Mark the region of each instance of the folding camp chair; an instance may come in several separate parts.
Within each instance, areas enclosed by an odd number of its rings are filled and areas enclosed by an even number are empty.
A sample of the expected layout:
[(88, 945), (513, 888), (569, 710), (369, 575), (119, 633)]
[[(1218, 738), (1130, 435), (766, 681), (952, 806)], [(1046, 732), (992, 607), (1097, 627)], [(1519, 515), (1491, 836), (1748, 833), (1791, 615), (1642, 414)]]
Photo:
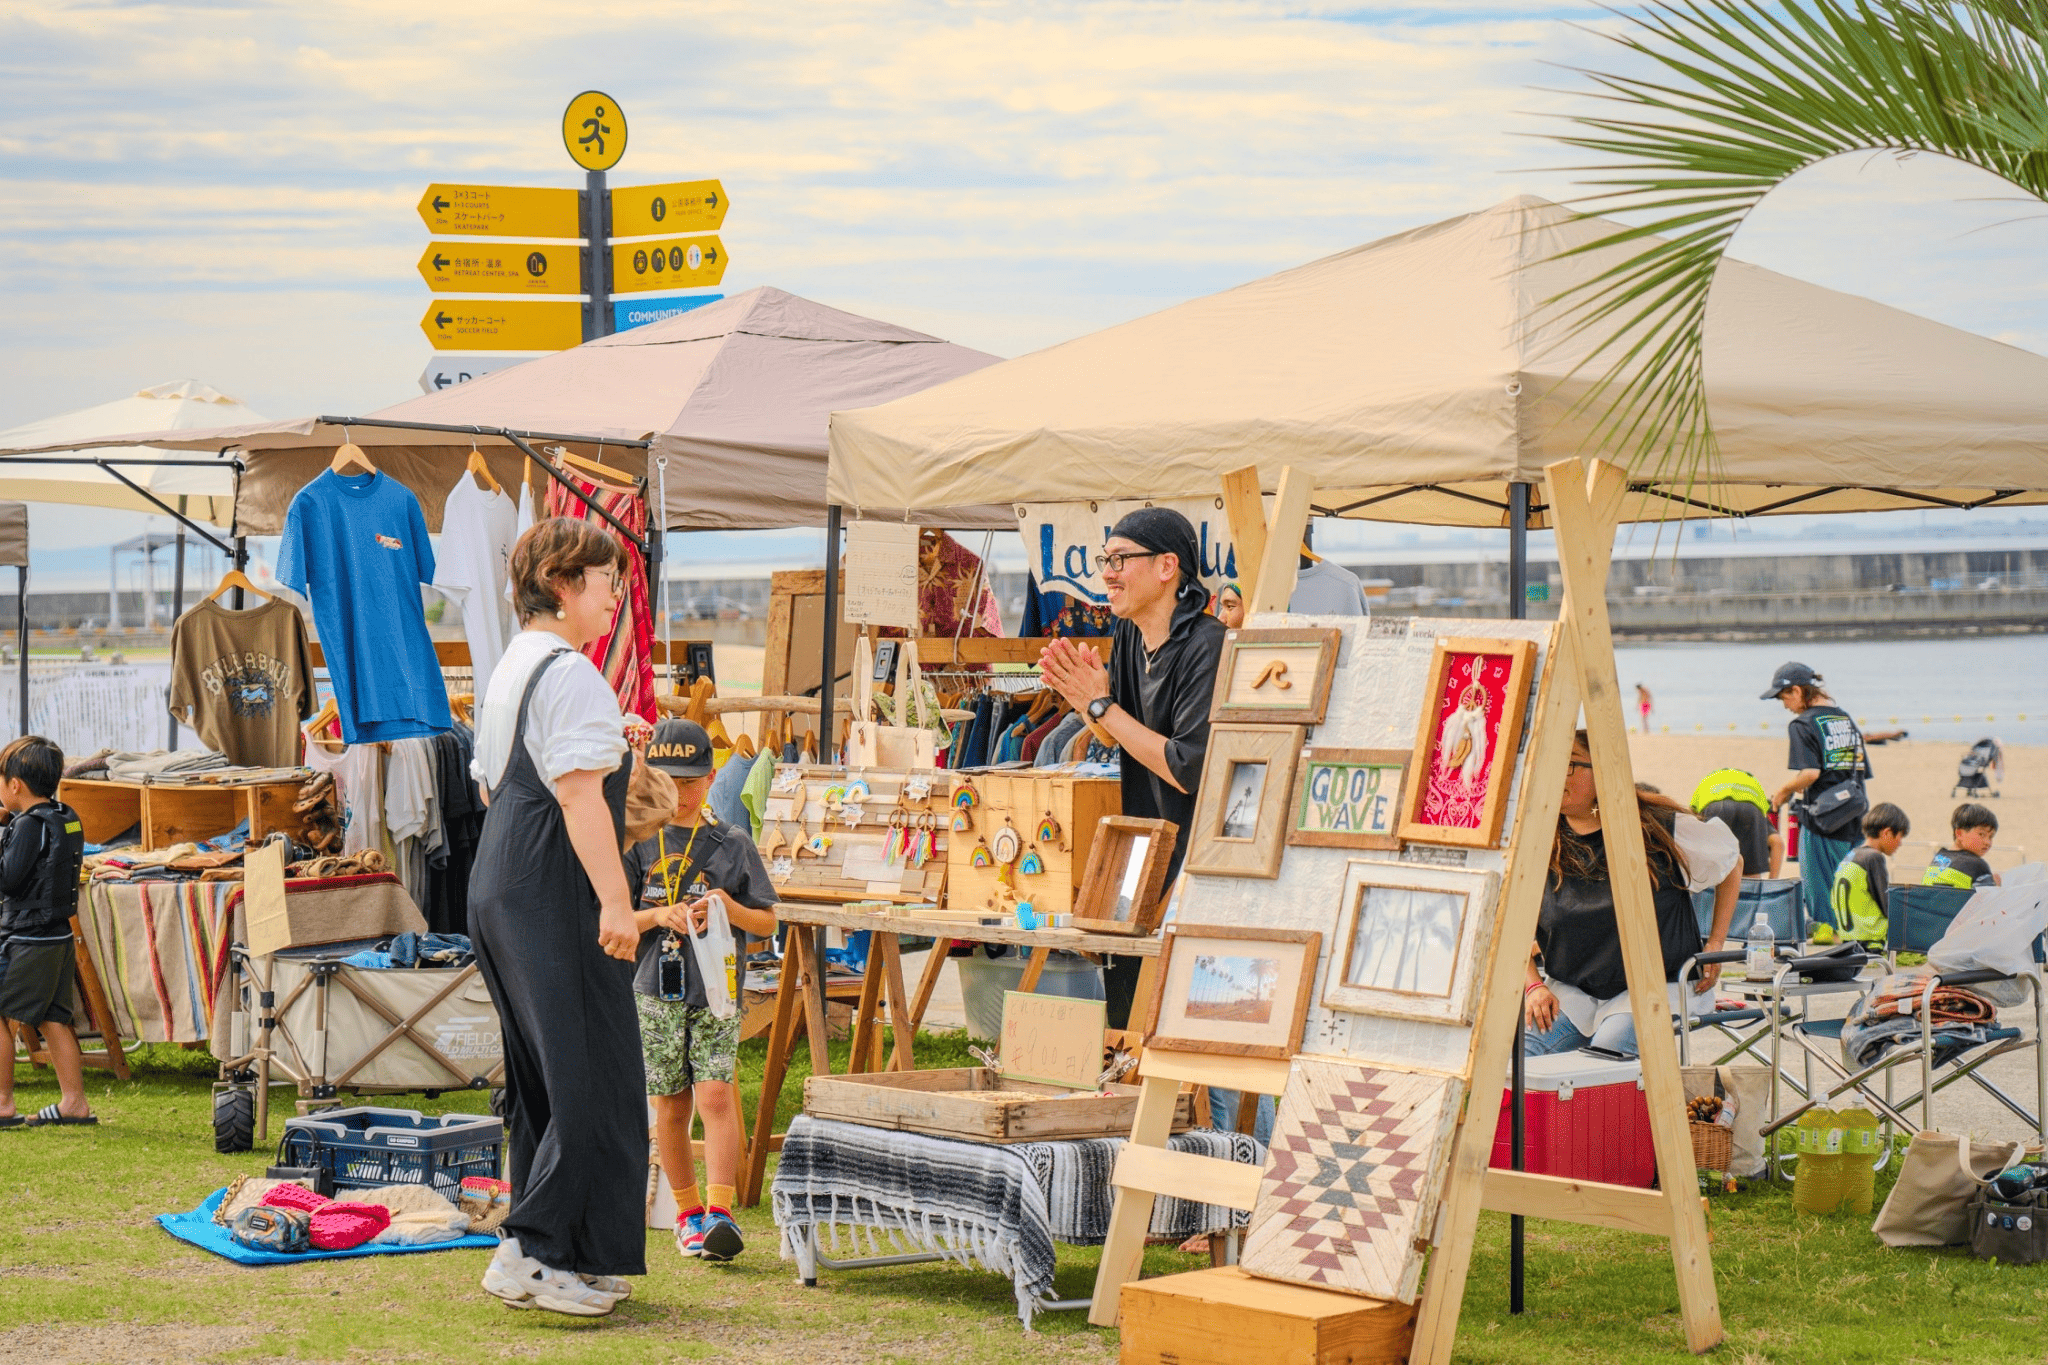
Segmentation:
[[(1689, 992), (1698, 968), (1708, 964), (1732, 964), (1745, 960), (1748, 934), (1760, 911), (1767, 917), (1778, 943), (1803, 943), (1807, 927), (1800, 880), (1744, 878), (1727, 941), (1745, 946), (1693, 956), (1680, 968), (1681, 999)], [(1691, 1034), (1708, 1029), (1716, 1030), (1734, 1046), (1714, 1059), (1712, 1065), (1724, 1065), (1751, 1051), (1768, 1038), (1768, 1031), (1757, 1027), (1770, 1018), (1764, 1006), (1752, 1005), (1728, 1009), (1718, 1009), (1681, 1020), (1674, 1015), (1682, 1065), (1692, 1066)], [(1710, 889), (1694, 894), (1694, 904), (1702, 936), (1711, 931), (1715, 892)], [(1781, 1019), (1791, 1017), (1782, 1003), (1779, 1007)]]
[[(1794, 1121), (1809, 1108), (1852, 1091), (1875, 1108), (1888, 1127), (1909, 1133), (1937, 1128), (1934, 1095), (1961, 1080), (1968, 1079), (2033, 1129), (2048, 1144), (2048, 1050), (2041, 1045), (2045, 1012), (2039, 966), (2017, 975), (1985, 969), (1928, 975), (1915, 1010), (1921, 1023), (1918, 1037), (1894, 1046), (1875, 1061), (1852, 1070), (1840, 1047), (1844, 1020), (1799, 1020), (1790, 1031), (1806, 1062), (1805, 1102), (1784, 1115), (1775, 1114), (1764, 1130), (1766, 1135)], [(1998, 1024), (1988, 1027), (1983, 1038), (1944, 1059), (1940, 1053), (1954, 1045), (1940, 1038), (1929, 1014), (1933, 993), (1939, 985), (1968, 986), (1996, 982), (2024, 982), (2034, 1011), (2035, 1029), (2031, 1039), (2019, 1028)], [(1925, 953), (1940, 939), (1974, 893), (1969, 889), (1919, 886), (1891, 889), (1887, 901), (1888, 920), (1887, 955), (1894, 963), (1901, 952)], [(1979, 1071), (1993, 1057), (2028, 1048), (2035, 1050), (2036, 1109), (2030, 1112)], [(1909, 1063), (1918, 1067), (1921, 1088), (1912, 1095), (1893, 1100), (1893, 1072)], [(1825, 1093), (1816, 1094), (1812, 1078), (1816, 1062), (1837, 1079)], [(1882, 1072), (1884, 1095), (1874, 1094), (1867, 1083)], [(1916, 1103), (1921, 1111), (1918, 1126), (1904, 1115)], [(2043, 954), (2039, 937), (2033, 946), (2037, 965)], [(1793, 969), (1789, 964), (1779, 971), (1781, 981)]]

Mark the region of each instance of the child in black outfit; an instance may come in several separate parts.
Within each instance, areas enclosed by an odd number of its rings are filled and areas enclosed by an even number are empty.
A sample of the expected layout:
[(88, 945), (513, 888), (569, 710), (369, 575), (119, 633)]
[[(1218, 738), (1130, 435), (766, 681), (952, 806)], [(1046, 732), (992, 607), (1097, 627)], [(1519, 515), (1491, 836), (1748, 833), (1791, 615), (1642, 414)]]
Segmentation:
[(14, 1111), (12, 1059), (0, 1068), (0, 1127), (89, 1125), (97, 1123), (85, 1095), (82, 1060), (70, 1010), (77, 964), (70, 922), (76, 910), (84, 839), (79, 815), (54, 799), (65, 761), (61, 749), (41, 736), (23, 736), (0, 750), (0, 800), (9, 821), (0, 836), (0, 1017), (28, 1025), (42, 1032), (62, 1098), (26, 1120)]

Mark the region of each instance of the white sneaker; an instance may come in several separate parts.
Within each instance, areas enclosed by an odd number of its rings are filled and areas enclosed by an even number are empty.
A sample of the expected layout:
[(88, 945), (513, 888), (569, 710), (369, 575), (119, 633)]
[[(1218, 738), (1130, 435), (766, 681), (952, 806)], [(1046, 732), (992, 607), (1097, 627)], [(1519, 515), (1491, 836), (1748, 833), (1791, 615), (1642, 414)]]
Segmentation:
[(632, 1289), (630, 1282), (622, 1278), (613, 1276), (585, 1274), (580, 1272), (576, 1275), (585, 1285), (617, 1301), (625, 1301), (631, 1297)]
[(509, 1308), (531, 1308), (531, 1286), (525, 1282), (525, 1272), (539, 1266), (522, 1254), (517, 1238), (503, 1238), (481, 1280), (483, 1290), (501, 1299)]
[(482, 1287), (513, 1309), (540, 1308), (573, 1316), (601, 1316), (610, 1314), (619, 1298), (596, 1289), (574, 1274), (555, 1270), (520, 1252), (516, 1239), (505, 1239), (484, 1274)]

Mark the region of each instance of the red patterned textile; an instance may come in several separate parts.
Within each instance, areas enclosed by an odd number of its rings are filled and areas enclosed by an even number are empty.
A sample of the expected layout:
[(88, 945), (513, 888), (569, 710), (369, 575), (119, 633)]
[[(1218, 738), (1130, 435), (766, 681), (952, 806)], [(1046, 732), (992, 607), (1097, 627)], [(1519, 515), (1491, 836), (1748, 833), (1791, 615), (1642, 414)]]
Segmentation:
[(576, 494), (550, 479), (545, 503), (547, 516), (590, 520), (601, 527), (626, 550), (627, 588), (622, 610), (609, 635), (585, 647), (583, 652), (598, 666), (617, 693), (622, 711), (653, 723), (658, 719), (652, 664), (653, 627), (645, 562), (640, 553), (589, 507), (595, 503), (638, 536), (646, 533), (647, 515), (645, 502), (636, 492), (608, 490), (566, 469), (563, 474), (576, 488)]

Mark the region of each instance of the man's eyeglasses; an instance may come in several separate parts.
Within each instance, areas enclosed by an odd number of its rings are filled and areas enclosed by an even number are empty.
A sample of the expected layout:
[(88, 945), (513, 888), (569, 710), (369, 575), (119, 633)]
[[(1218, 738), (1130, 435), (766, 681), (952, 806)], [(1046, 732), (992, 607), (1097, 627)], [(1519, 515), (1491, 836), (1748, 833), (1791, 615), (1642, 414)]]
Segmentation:
[(1590, 761), (1585, 761), (1573, 759), (1568, 762), (1569, 769), (1584, 769), (1591, 770), (1593, 766)]
[(1122, 552), (1096, 555), (1094, 561), (1098, 571), (1107, 570), (1122, 573), (1128, 561), (1132, 560), (1158, 556), (1161, 552)]

